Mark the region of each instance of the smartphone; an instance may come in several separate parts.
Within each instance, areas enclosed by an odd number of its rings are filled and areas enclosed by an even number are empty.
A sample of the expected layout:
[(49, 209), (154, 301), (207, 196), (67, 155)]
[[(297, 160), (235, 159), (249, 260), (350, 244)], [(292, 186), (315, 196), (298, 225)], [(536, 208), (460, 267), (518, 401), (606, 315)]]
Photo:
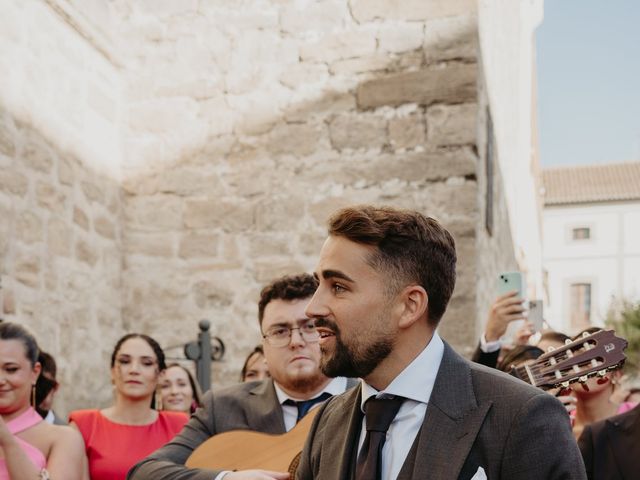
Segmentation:
[(535, 332), (540, 332), (543, 328), (543, 320), (544, 322), (543, 313), (543, 302), (541, 299), (529, 301), (528, 321), (532, 323)]
[(517, 295), (521, 298), (525, 299), (525, 281), (524, 277), (521, 272), (504, 272), (499, 275), (498, 280), (497, 289), (498, 295), (502, 295), (510, 291), (518, 291)]
[[(502, 295), (508, 292), (516, 291), (519, 298), (524, 299), (526, 290), (524, 283), (525, 282), (523, 274), (520, 272), (514, 271), (516, 272), (504, 272), (499, 275), (497, 281), (497, 291), (498, 295)], [(525, 320), (517, 320), (509, 323), (505, 332), (501, 339), (503, 345), (513, 345), (515, 337), (517, 332), (524, 323)]]

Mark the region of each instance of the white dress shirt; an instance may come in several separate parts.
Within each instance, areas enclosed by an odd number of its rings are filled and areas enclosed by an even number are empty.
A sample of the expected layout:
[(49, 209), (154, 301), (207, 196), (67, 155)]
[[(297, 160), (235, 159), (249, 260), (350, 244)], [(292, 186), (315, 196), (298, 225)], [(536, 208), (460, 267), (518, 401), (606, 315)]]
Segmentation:
[[(382, 480), (393, 480), (397, 478), (424, 420), (427, 407), (444, 351), (444, 343), (435, 331), (432, 339), (422, 352), (393, 380), (385, 390), (379, 391), (362, 380), (362, 389), (361, 408), (364, 413), (364, 403), (371, 397), (383, 398), (387, 396), (401, 396), (406, 399), (389, 427), (382, 453)], [(366, 434), (366, 425), (363, 420), (359, 442), (358, 452), (360, 451)]]

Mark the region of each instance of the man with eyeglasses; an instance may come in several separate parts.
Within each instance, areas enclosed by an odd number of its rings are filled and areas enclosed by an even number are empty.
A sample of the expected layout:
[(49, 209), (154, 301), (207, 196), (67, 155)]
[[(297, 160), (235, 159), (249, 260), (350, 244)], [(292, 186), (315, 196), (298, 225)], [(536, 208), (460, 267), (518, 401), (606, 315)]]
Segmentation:
[(356, 382), (343, 377), (329, 378), (320, 372), (319, 336), (313, 321), (306, 316), (305, 309), (317, 287), (317, 279), (307, 274), (279, 278), (263, 288), (260, 296), (258, 317), (263, 338), (264, 355), (272, 378), (260, 381), (244, 383), (208, 392), (203, 399), (203, 408), (199, 409), (176, 438), (138, 464), (129, 473), (128, 480), (194, 479), (198, 480), (289, 479), (289, 473), (257, 470), (231, 472), (200, 469), (189, 469), (184, 464), (193, 450), (210, 437), (229, 430), (246, 429), (275, 434), (283, 433), (290, 430), (313, 406), (333, 395), (343, 393), (348, 387), (355, 386)]

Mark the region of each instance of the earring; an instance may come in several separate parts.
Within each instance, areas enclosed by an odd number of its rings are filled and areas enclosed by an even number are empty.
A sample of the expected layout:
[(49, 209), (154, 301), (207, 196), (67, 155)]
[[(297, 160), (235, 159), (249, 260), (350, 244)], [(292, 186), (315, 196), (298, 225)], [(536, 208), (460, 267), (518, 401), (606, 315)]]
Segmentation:
[(36, 404), (36, 388), (35, 384), (32, 385), (31, 396), (31, 405), (34, 409), (37, 405)]
[(157, 391), (155, 394), (155, 406), (157, 411), (161, 411), (163, 409), (162, 400), (162, 396)]

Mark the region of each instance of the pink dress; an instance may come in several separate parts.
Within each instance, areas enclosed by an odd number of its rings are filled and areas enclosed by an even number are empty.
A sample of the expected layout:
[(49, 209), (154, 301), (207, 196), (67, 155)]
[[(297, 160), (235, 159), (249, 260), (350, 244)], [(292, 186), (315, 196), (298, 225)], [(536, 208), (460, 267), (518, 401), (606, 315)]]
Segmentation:
[[(19, 416), (6, 423), (6, 425), (11, 433), (15, 435), (43, 421), (42, 417), (31, 407)], [(46, 467), (46, 459), (43, 453), (37, 448), (16, 436), (18, 442), (36, 468), (40, 470)], [(4, 459), (0, 459), (0, 480), (10, 480)]]

